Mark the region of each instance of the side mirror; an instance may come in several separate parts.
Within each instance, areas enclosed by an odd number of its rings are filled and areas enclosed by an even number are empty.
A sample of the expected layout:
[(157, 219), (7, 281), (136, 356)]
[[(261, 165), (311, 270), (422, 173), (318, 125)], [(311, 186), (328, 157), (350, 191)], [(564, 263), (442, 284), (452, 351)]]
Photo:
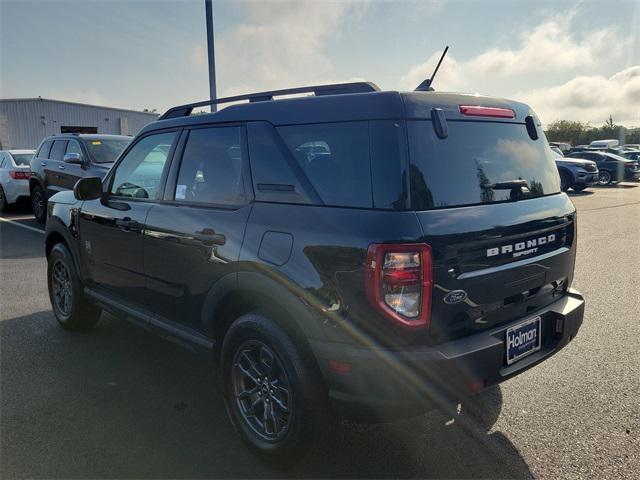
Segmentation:
[(63, 160), (65, 163), (83, 165), (84, 161), (82, 157), (79, 153), (67, 153), (66, 155), (65, 153)]
[(99, 177), (86, 177), (77, 181), (73, 188), (74, 196), (77, 200), (92, 200), (100, 198), (103, 193), (102, 179)]

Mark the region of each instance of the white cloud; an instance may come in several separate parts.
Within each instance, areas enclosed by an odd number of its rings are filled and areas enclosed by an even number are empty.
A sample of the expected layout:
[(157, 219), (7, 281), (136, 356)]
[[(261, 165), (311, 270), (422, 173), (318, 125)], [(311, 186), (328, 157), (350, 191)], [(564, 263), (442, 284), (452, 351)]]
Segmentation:
[[(303, 2), (278, 0), (265, 2), (251, 2), (238, 4), (246, 14), (247, 20), (234, 27), (217, 39), (216, 52), (217, 69), (222, 85), (234, 85), (223, 89), (224, 96), (251, 91), (302, 85), (318, 82), (325, 83), (331, 78), (338, 77), (330, 60), (323, 52), (323, 47), (329, 39), (340, 34), (340, 30), (351, 21), (359, 21), (367, 7), (367, 3), (350, 0), (335, 2), (307, 1)], [(192, 65), (198, 65), (202, 56), (197, 52), (192, 55)]]
[(628, 126), (640, 126), (640, 64), (625, 69), (608, 78), (599, 75), (585, 76), (579, 76), (563, 84), (547, 88), (518, 93), (514, 97), (526, 102), (532, 106), (545, 124), (562, 119), (578, 120), (596, 125), (600, 125), (611, 115), (616, 123)]
[[(464, 61), (457, 61), (454, 55), (448, 55), (438, 74), (438, 90), (475, 90), (480, 85), (491, 84), (491, 80), (514, 77), (527, 74), (544, 72), (545, 74), (571, 71), (593, 67), (620, 54), (625, 43), (617, 37), (613, 27), (590, 32), (584, 39), (577, 39), (570, 30), (576, 12), (572, 11), (562, 18), (562, 22), (552, 18), (521, 34), (517, 40), (519, 44), (517, 48), (492, 48), (471, 59)], [(414, 66), (399, 80), (403, 88), (414, 88), (421, 81), (432, 73), (440, 54), (436, 52), (425, 62)]]
[[(460, 60), (448, 55), (440, 68), (435, 85), (439, 91), (459, 91), (504, 96), (522, 100), (531, 105), (546, 124), (558, 119), (580, 120), (599, 124), (612, 115), (615, 121), (625, 125), (640, 125), (640, 66), (631, 67), (617, 73), (609, 78), (599, 75), (584, 73), (596, 71), (622, 52), (625, 41), (617, 37), (614, 28), (607, 28), (592, 32), (582, 40), (572, 33), (575, 12), (571, 12), (561, 23), (554, 18), (545, 21), (520, 37), (516, 48), (492, 48), (469, 60)], [(402, 89), (414, 89), (421, 81), (430, 76), (441, 53), (437, 52), (423, 63), (414, 65), (398, 80)], [(561, 84), (544, 87), (539, 85), (549, 85), (551, 78), (564, 78), (578, 72), (582, 74)], [(530, 90), (526, 90), (527, 85), (537, 85)]]

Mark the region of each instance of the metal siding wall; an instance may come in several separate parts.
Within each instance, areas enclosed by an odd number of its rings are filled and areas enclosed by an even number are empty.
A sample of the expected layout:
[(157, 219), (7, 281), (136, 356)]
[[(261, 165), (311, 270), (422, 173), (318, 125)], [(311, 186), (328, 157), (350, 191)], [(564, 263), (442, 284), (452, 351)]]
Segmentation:
[(42, 139), (53, 134), (61, 133), (60, 126), (69, 126), (97, 127), (99, 134), (121, 134), (121, 118), (125, 117), (129, 132), (134, 135), (147, 124), (157, 119), (158, 115), (146, 113), (101, 107), (41, 100), (0, 100), (0, 141), (4, 149), (11, 148), (37, 148)]

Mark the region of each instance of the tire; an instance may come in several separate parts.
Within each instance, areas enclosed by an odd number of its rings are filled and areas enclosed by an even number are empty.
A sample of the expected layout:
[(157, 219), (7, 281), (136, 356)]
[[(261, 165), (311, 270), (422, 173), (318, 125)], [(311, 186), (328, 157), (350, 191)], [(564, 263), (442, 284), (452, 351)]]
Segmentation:
[(90, 329), (98, 322), (101, 311), (98, 307), (88, 302), (84, 296), (82, 284), (77, 274), (72, 256), (67, 247), (63, 243), (58, 243), (52, 249), (48, 257), (48, 268), (47, 275), (49, 295), (54, 315), (59, 324), (66, 330), (73, 331), (85, 331)]
[(9, 206), (8, 202), (7, 202), (5, 194), (3, 189), (1, 185), (0, 188), (0, 212), (5, 211)]
[(273, 466), (283, 468), (289, 467), (321, 449), (332, 426), (336, 425), (336, 419), (329, 403), (319, 370), (304, 348), (273, 321), (257, 313), (250, 313), (240, 317), (233, 323), (225, 336), (222, 348), (222, 375), (225, 403), (230, 420), (244, 441), (255, 454)]
[(598, 184), (604, 186), (608, 185), (612, 183), (612, 176), (610, 172), (605, 170), (600, 170), (598, 180)]
[(585, 184), (581, 184), (577, 185), (573, 185), (572, 188), (575, 192), (580, 192), (587, 188), (587, 185)]
[(46, 196), (44, 191), (41, 186), (37, 185), (33, 188), (31, 194), (31, 198), (32, 210), (35, 218), (37, 222), (44, 224), (46, 222), (47, 212), (46, 208), (47, 208)]
[(561, 191), (566, 192), (567, 192), (572, 185), (571, 179), (570, 179), (569, 175), (565, 172), (560, 172), (561, 187)]

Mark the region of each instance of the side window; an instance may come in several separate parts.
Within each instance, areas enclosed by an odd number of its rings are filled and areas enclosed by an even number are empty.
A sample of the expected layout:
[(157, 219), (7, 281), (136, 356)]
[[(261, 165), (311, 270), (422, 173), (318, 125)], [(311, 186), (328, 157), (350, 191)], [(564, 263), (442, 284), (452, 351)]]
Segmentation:
[(44, 142), (40, 148), (37, 154), (37, 157), (43, 159), (48, 159), (49, 157), (49, 153), (53, 142), (51, 140)]
[(176, 131), (146, 136), (133, 146), (116, 168), (111, 186), (110, 193), (116, 196), (150, 199), (156, 198), (171, 147), (176, 138)]
[(80, 155), (82, 158), (82, 153), (81, 149), (79, 145), (76, 141), (72, 140), (70, 140), (67, 145), (66, 152), (66, 154), (72, 153), (76, 153)]
[(371, 174), (368, 122), (345, 122), (320, 124), (281, 126), (278, 130), (294, 157), (325, 204), (329, 205), (355, 207), (372, 207)]
[(63, 159), (66, 148), (67, 140), (56, 140), (53, 144), (50, 154), (49, 159), (55, 160), (62, 161)]
[[(286, 159), (290, 155), (286, 146), (280, 138), (272, 125), (266, 122), (249, 122), (248, 127), (248, 139), (252, 178), (256, 200), (261, 201), (291, 203), (302, 203), (306, 204), (311, 203), (302, 186), (304, 175), (293, 159)], [(297, 177), (294, 168), (299, 172)]]
[(243, 159), (240, 127), (216, 127), (195, 129), (189, 132), (181, 162), (175, 193), (175, 200), (180, 201), (224, 205), (237, 205), (245, 202), (242, 173)]

